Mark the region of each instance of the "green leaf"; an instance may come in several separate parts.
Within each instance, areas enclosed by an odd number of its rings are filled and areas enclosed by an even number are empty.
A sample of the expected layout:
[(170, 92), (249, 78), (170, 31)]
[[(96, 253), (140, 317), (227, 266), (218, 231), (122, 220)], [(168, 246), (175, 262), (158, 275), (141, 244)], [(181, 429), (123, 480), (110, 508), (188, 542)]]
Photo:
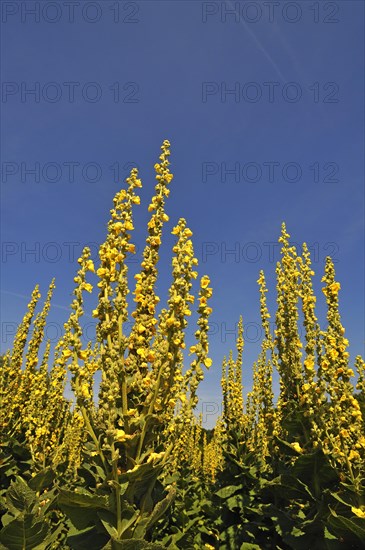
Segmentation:
[(260, 550), (261, 547), (255, 544), (251, 544), (251, 543), (244, 542), (240, 547), (240, 550)]
[(84, 508), (103, 509), (108, 509), (109, 507), (108, 497), (99, 495), (93, 494), (89, 492), (84, 489), (78, 488), (77, 491), (73, 491), (65, 490), (61, 489), (58, 498), (58, 502), (60, 506), (65, 505), (69, 507), (74, 506), (80, 506)]
[(38, 491), (42, 491), (46, 488), (50, 486), (52, 482), (56, 477), (56, 473), (50, 468), (45, 468), (45, 469), (37, 473), (35, 477), (31, 478), (28, 484), (30, 488), (37, 492)]
[(222, 488), (214, 493), (217, 496), (221, 498), (227, 498), (233, 495), (238, 491), (242, 491), (243, 487), (242, 485), (238, 485), (234, 486), (235, 485), (231, 485)]
[(306, 500), (315, 500), (310, 490), (306, 484), (291, 475), (287, 474), (283, 474), (275, 478), (271, 481), (266, 483), (265, 488), (270, 491), (273, 489), (277, 497), (283, 497), (286, 499), (292, 498)]
[(171, 487), (170, 491), (164, 499), (156, 504), (149, 518), (148, 522), (146, 526), (146, 530), (149, 530), (164, 513), (165, 513), (172, 503), (176, 495), (176, 489), (173, 487)]
[(98, 532), (95, 527), (91, 527), (76, 535), (68, 536), (67, 543), (71, 549), (76, 550), (89, 550), (99, 548), (103, 548), (108, 541), (109, 536), (103, 533)]
[(365, 519), (361, 518), (355, 516), (351, 518), (349, 518), (339, 515), (333, 510), (329, 506), (331, 514), (328, 519), (328, 526), (334, 530), (338, 535), (338, 533), (346, 537), (350, 533), (353, 535), (363, 543), (365, 543)]
[(0, 541), (5, 545), (8, 550), (19, 550), (24, 549), (29, 550), (35, 548), (39, 545), (44, 542), (49, 532), (48, 525), (44, 522), (36, 520), (34, 515), (25, 513), (19, 516), (0, 531)]
[(166, 548), (159, 544), (136, 539), (127, 539), (122, 541), (112, 540), (111, 546), (112, 550), (163, 550)]
[(15, 514), (22, 512), (29, 512), (36, 501), (36, 495), (35, 493), (20, 476), (16, 476), (16, 481), (11, 483), (9, 488), (6, 493), (6, 498), (9, 510)]
[(298, 477), (303, 482), (311, 488), (313, 494), (318, 497), (325, 487), (331, 486), (339, 480), (337, 472), (328, 462), (328, 460), (321, 450), (319, 449), (312, 453), (300, 456), (295, 463), (290, 472), (294, 477)]
[(98, 511), (93, 508), (85, 508), (77, 506), (68, 506), (63, 504), (59, 507), (69, 519), (77, 531), (86, 529), (86, 528), (95, 523)]
[(111, 537), (117, 538), (118, 537), (118, 533), (116, 527), (116, 516), (113, 512), (105, 510), (101, 510), (97, 512), (98, 516), (102, 523), (104, 527)]
[(274, 442), (278, 445), (279, 449), (288, 456), (296, 456), (296, 457), (300, 456), (300, 452), (295, 450), (290, 443), (286, 441), (279, 438), (279, 437), (275, 436), (274, 438)]

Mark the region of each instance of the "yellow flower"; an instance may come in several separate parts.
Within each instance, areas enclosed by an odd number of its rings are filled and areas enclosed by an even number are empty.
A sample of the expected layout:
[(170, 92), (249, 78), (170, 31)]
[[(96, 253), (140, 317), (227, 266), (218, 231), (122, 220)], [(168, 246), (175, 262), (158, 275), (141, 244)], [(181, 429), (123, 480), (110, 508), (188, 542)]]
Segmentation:
[(81, 385), (81, 393), (83, 397), (87, 399), (91, 397), (91, 395), (89, 391), (88, 385), (85, 383)]
[(78, 357), (83, 360), (86, 360), (88, 357), (88, 351), (86, 350), (80, 350), (78, 353)]
[(90, 293), (91, 293), (93, 288), (91, 284), (89, 283), (85, 283), (83, 287), (84, 289), (85, 290)]
[(352, 460), (359, 460), (360, 456), (361, 455), (357, 452), (359, 451), (354, 451), (352, 448), (349, 454), (349, 458), (350, 462)]
[(94, 264), (92, 260), (88, 260), (86, 264), (86, 269), (92, 272), (95, 272), (95, 269)]
[(361, 518), (365, 518), (365, 507), (360, 508), (352, 507), (351, 510), (356, 516)]
[(298, 442), (295, 442), (291, 443), (291, 446), (296, 452), (301, 453), (303, 452), (303, 450)]
[(341, 288), (341, 287), (340, 283), (336, 282), (333, 282), (329, 287), (330, 290), (334, 293), (338, 293), (338, 292)]
[(123, 229), (123, 224), (120, 222), (116, 222), (113, 226), (113, 231), (116, 233), (120, 233)]
[(210, 358), (206, 358), (204, 361), (204, 365), (208, 368), (212, 365), (212, 359)]
[(309, 371), (314, 371), (314, 361), (312, 357), (310, 356), (304, 360), (304, 364), (305, 368)]
[(210, 281), (209, 277), (205, 275), (205, 276), (202, 277), (201, 282), (201, 287), (203, 288), (207, 288), (210, 282)]
[(127, 440), (132, 438), (134, 436), (132, 435), (126, 434), (124, 430), (117, 430), (116, 433), (116, 441), (121, 442), (123, 442)]

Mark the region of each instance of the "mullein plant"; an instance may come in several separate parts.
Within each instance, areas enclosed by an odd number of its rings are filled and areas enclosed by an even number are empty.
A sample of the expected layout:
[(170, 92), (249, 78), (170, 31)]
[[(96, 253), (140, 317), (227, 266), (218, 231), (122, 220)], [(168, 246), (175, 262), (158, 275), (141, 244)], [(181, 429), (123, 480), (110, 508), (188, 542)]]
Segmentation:
[(261, 346), (261, 351), (258, 360), (254, 365), (253, 370), (253, 386), (252, 391), (248, 393), (247, 398), (248, 433), (249, 449), (255, 452), (261, 463), (264, 464), (266, 459), (270, 452), (270, 443), (273, 431), (274, 415), (273, 399), (274, 397), (272, 386), (273, 363), (275, 362), (274, 345), (269, 323), (270, 315), (267, 308), (266, 297), (267, 290), (264, 272), (260, 271), (258, 282), (260, 293), (260, 309), (262, 326), (264, 331), (264, 337)]
[[(237, 356), (224, 359), (222, 380), (223, 412), (210, 437), (193, 414), (198, 402), (197, 389), (211, 365), (208, 338), (212, 291), (207, 274), (198, 279), (199, 289), (196, 296), (191, 289), (198, 275), (190, 227), (182, 217), (171, 231), (175, 238), (172, 261), (172, 277), (166, 306), (161, 309), (156, 290), (159, 255), (164, 225), (169, 221), (165, 206), (173, 176), (169, 170), (170, 143), (165, 140), (155, 169), (157, 184), (148, 210), (151, 214), (143, 256), (130, 303), (127, 260), (137, 250), (132, 242), (134, 206), (140, 204), (138, 189), (143, 187), (136, 168), (131, 171), (126, 187), (115, 195), (105, 238), (99, 249), (99, 266), (95, 266), (87, 246), (79, 257), (70, 315), (52, 354), (50, 342), (45, 340), (45, 328), (55, 284), (52, 280), (42, 309), (35, 314), (41, 296), (37, 285), (17, 331), (13, 347), (0, 361), (0, 471), (3, 491), (18, 491), (8, 486), (13, 475), (12, 449), (22, 457), (18, 468), (40, 493), (59, 474), (52, 492), (52, 508), (59, 507), (64, 531), (71, 530), (67, 544), (76, 548), (92, 543), (98, 547), (163, 548), (143, 541), (160, 540), (183, 547), (229, 548), (232, 530), (237, 544), (254, 541), (270, 528), (261, 492), (263, 485), (272, 486), (282, 500), (280, 477), (283, 470), (298, 490), (297, 478), (310, 485), (314, 475), (317, 489), (321, 487), (318, 466), (329, 465), (350, 495), (332, 496), (351, 517), (351, 525), (331, 507), (328, 528), (346, 539), (346, 529), (361, 539), (365, 512), (363, 481), (365, 474), (365, 362), (359, 355), (355, 360), (358, 381), (349, 365), (348, 342), (339, 312), (340, 283), (336, 281), (333, 261), (327, 257), (322, 283), (327, 307), (327, 328), (321, 331), (317, 318), (310, 253), (304, 242), (301, 256), (292, 245), (284, 223), (280, 234), (281, 260), (277, 265), (277, 306), (274, 335), (270, 330), (265, 273), (259, 273), (260, 311), (264, 337), (258, 359), (254, 365), (252, 390), (243, 398), (242, 372), (244, 343), (242, 317), (238, 322)], [(90, 294), (98, 288), (98, 301), (92, 313), (97, 322), (95, 342), (83, 344), (82, 321), (85, 314), (85, 293)], [(10, 531), (22, 546), (28, 535), (42, 544), (42, 528), (22, 527), (22, 542), (19, 537), (19, 520), (8, 516), (2, 543)], [(186, 329), (194, 308), (198, 318), (194, 344), (186, 350)], [(312, 504), (295, 506), (290, 498), (291, 520), (306, 531), (307, 523), (294, 511), (300, 508), (312, 515)], [(153, 528), (170, 507), (171, 521), (160, 534)], [(279, 373), (280, 393), (275, 405), (272, 385), (274, 368)], [(75, 400), (73, 404), (63, 396), (69, 374)], [(215, 494), (222, 509), (209, 507), (209, 494), (220, 488)], [(304, 341), (299, 338), (299, 319), (303, 319)], [(95, 387), (95, 376), (101, 376), (98, 394)], [(315, 493), (322, 511), (321, 489)], [(124, 327), (132, 319), (130, 334)], [(270, 475), (281, 474), (267, 484)], [(222, 536), (219, 544), (216, 537), (218, 530)]]
[(247, 426), (248, 416), (244, 412), (242, 374), (243, 356), (244, 343), (243, 334), (243, 321), (241, 316), (238, 323), (238, 332), (236, 342), (237, 357), (234, 361), (232, 349), (230, 352), (228, 359), (224, 358), (222, 365), (222, 375), (221, 382), (223, 398), (223, 418), (227, 434), (230, 438), (237, 439), (241, 439)]
[[(207, 275), (201, 278), (199, 296), (197, 343), (194, 350), (196, 357), (187, 371), (183, 372), (183, 352), (185, 344), (186, 317), (191, 315), (190, 305), (195, 300), (191, 293), (192, 281), (198, 275), (194, 268), (197, 264), (190, 238), (192, 233), (182, 217), (172, 232), (178, 238), (173, 250), (172, 273), (174, 278), (169, 291), (168, 306), (157, 315), (156, 308), (160, 300), (155, 291), (158, 273), (157, 266), (163, 226), (170, 219), (165, 211), (165, 200), (169, 193), (169, 185), (173, 177), (169, 169), (170, 143), (166, 140), (163, 144), (159, 163), (155, 164), (156, 180), (155, 194), (148, 209), (151, 214), (140, 272), (135, 275), (133, 326), (128, 336), (123, 329), (129, 318), (127, 297), (129, 293), (126, 261), (127, 255), (135, 253), (135, 247), (131, 242), (133, 227), (132, 206), (141, 202), (135, 190), (143, 185), (135, 168), (127, 180), (128, 188), (117, 193), (108, 226), (107, 238), (99, 250), (100, 264), (96, 270), (90, 258), (90, 250), (85, 248), (79, 261), (80, 268), (76, 277), (75, 299), (71, 307), (74, 311), (65, 327), (63, 356), (70, 357), (71, 385), (76, 397), (76, 408), (74, 420), (80, 428), (79, 446), (73, 441), (75, 449), (79, 448), (81, 454), (87, 452), (86, 441), (92, 442), (91, 455), (98, 456), (108, 485), (112, 491), (112, 503), (103, 525), (114, 540), (143, 539), (171, 503), (175, 493), (173, 486), (161, 501), (156, 495), (158, 486), (157, 479), (170, 459), (179, 423), (179, 415), (174, 413), (180, 405), (194, 407), (197, 401), (196, 392), (198, 384), (203, 378), (203, 367), (209, 367), (207, 336), (208, 320), (211, 310), (206, 303), (212, 292)], [(88, 272), (97, 272), (100, 299), (92, 315), (98, 319), (96, 346), (82, 349), (80, 318), (83, 314), (83, 291), (92, 292), (92, 285), (85, 280)], [(93, 375), (101, 370), (98, 409), (93, 405)], [(75, 500), (74, 495), (63, 493), (61, 501), (66, 508)], [(80, 459), (73, 455), (73, 465), (80, 464)], [(106, 491), (105, 484), (99, 483), (100, 489)]]
[[(56, 346), (56, 355), (50, 369), (50, 362), (51, 346), (48, 340), (45, 345), (43, 354), (40, 358), (40, 348), (44, 338), (46, 321), (50, 308), (51, 300), (55, 285), (52, 280), (43, 308), (36, 316), (33, 322), (32, 334), (26, 350), (28, 335), (32, 327), (32, 322), (38, 301), (41, 297), (38, 284), (33, 292), (27, 311), (17, 331), (12, 352), (7, 353), (1, 373), (1, 430), (2, 438), (9, 437), (24, 437), (32, 458), (31, 467), (33, 476), (38, 470), (49, 466), (56, 467), (60, 462), (59, 447), (62, 443), (64, 433), (71, 418), (70, 404), (63, 396), (66, 383), (66, 374), (65, 361), (60, 361), (58, 353), (60, 342)], [(68, 456), (66, 452), (63, 456), (63, 461), (67, 462)]]
[(276, 268), (277, 282), (277, 304), (275, 338), (275, 342), (277, 357), (276, 361), (280, 379), (280, 392), (277, 404), (277, 413), (275, 419), (274, 434), (285, 439), (288, 435), (287, 423), (295, 416), (301, 393), (302, 375), (302, 367), (301, 360), (303, 347), (299, 337), (298, 321), (299, 317), (298, 303), (299, 299), (299, 280), (300, 274), (296, 249), (289, 241), (290, 237), (283, 222), (281, 235), (278, 241), (282, 244), (281, 253), (282, 257)]
[[(322, 353), (319, 365), (319, 377), (323, 382), (329, 401), (329, 406), (325, 415), (325, 424), (322, 434), (322, 443), (324, 451), (334, 460), (338, 467), (344, 468), (356, 486), (356, 473), (364, 474), (365, 452), (365, 439), (363, 433), (363, 420), (359, 402), (354, 395), (354, 386), (351, 380), (354, 376), (354, 371), (349, 365), (348, 339), (344, 336), (345, 330), (341, 322), (339, 311), (339, 292), (341, 288), (340, 283), (335, 280), (335, 271), (333, 261), (328, 256), (325, 267), (325, 274), (322, 280), (325, 284), (322, 290), (326, 298), (327, 306), (327, 329), (321, 333)], [(361, 363), (358, 358), (356, 364), (358, 368)], [(360, 387), (361, 385), (361, 370), (360, 372)]]

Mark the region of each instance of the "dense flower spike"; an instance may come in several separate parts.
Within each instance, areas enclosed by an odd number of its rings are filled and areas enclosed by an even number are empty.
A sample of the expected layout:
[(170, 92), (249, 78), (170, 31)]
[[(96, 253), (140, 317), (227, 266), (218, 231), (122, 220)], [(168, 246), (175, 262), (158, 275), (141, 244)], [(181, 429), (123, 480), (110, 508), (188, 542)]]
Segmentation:
[(315, 364), (321, 362), (320, 330), (317, 318), (315, 314), (316, 298), (314, 294), (312, 280), (315, 273), (312, 269), (310, 255), (307, 245), (303, 242), (302, 255), (298, 260), (301, 274), (300, 295), (302, 303), (303, 321), (305, 332), (305, 357), (303, 363), (303, 382), (301, 388), (301, 398), (300, 403), (303, 408), (305, 417), (307, 417), (308, 429), (311, 433), (306, 435), (306, 448), (310, 445), (317, 447), (320, 443), (322, 431), (324, 427), (323, 422), (325, 416), (318, 413), (321, 411), (326, 400), (325, 389), (325, 385), (322, 378), (315, 380), (316, 374)]
[(208, 339), (209, 323), (209, 318), (212, 312), (212, 308), (208, 306), (208, 300), (212, 297), (213, 289), (209, 286), (210, 282), (209, 276), (205, 275), (200, 279), (199, 302), (198, 312), (199, 316), (197, 323), (199, 328), (195, 333), (195, 337), (198, 342), (190, 348), (190, 353), (195, 354), (195, 359), (191, 362), (190, 367), (185, 374), (185, 384), (189, 387), (191, 403), (195, 406), (198, 400), (196, 393), (199, 384), (204, 378), (203, 366), (209, 369), (212, 364), (212, 359), (208, 357), (209, 347)]
[(344, 337), (345, 330), (341, 322), (338, 296), (341, 284), (335, 281), (335, 271), (333, 261), (328, 256), (325, 267), (325, 274), (322, 280), (325, 284), (322, 290), (326, 298), (327, 306), (327, 317), (328, 325), (327, 330), (322, 332), (323, 340), (323, 355), (320, 362), (319, 376), (324, 382), (331, 401), (322, 440), (324, 450), (340, 464), (344, 465), (352, 472), (352, 466), (359, 466), (364, 464), (365, 454), (365, 440), (363, 436), (363, 419), (358, 400), (353, 396), (353, 386), (351, 382), (354, 372), (349, 366), (348, 339)]
[(156, 177), (157, 183), (154, 196), (148, 210), (153, 213), (148, 224), (148, 235), (141, 265), (141, 272), (136, 275), (137, 282), (134, 294), (135, 296), (136, 308), (132, 315), (135, 321), (129, 339), (129, 354), (125, 364), (131, 373), (138, 368), (147, 369), (147, 357), (151, 340), (156, 333), (157, 320), (155, 316), (155, 308), (159, 301), (159, 297), (155, 293), (155, 286), (158, 274), (157, 265), (159, 258), (159, 250), (161, 243), (163, 225), (169, 219), (165, 212), (165, 199), (170, 193), (168, 186), (173, 177), (169, 170), (170, 144), (166, 139), (161, 148), (160, 163), (155, 164)]
[[(17, 330), (12, 351), (9, 351), (2, 364), (0, 383), (0, 396), (1, 400), (0, 417), (2, 426), (10, 428), (18, 419), (19, 412), (23, 407), (25, 403), (22, 403), (18, 394), (22, 379), (22, 374), (23, 356), (31, 324), (38, 301), (41, 295), (37, 284), (31, 296), (31, 300), (28, 305), (28, 310)], [(23, 393), (22, 397), (26, 399), (29, 397)]]
[(115, 206), (110, 210), (111, 218), (108, 224), (108, 232), (106, 240), (99, 249), (100, 265), (96, 272), (101, 281), (97, 284), (100, 289), (98, 306), (92, 314), (100, 320), (97, 329), (97, 338), (100, 343), (100, 361), (102, 372), (102, 378), (99, 394), (100, 407), (104, 410), (106, 418), (113, 423), (112, 412), (118, 399), (120, 399), (124, 415), (128, 409), (128, 384), (125, 359), (125, 352), (128, 346), (128, 338), (123, 332), (123, 324), (128, 320), (127, 301), (127, 296), (129, 292), (127, 276), (128, 272), (126, 261), (129, 254), (134, 254), (135, 246), (130, 242), (131, 232), (134, 228), (132, 214), (133, 205), (140, 203), (140, 197), (135, 193), (135, 189), (143, 187), (138, 175), (137, 169), (132, 169), (130, 176), (126, 181), (128, 185), (127, 190), (122, 190), (116, 194), (113, 200)]
[(241, 316), (238, 325), (238, 333), (236, 342), (237, 358), (235, 361), (231, 350), (228, 360), (224, 359), (223, 364), (223, 373), (221, 382), (223, 394), (223, 403), (224, 413), (223, 417), (225, 422), (227, 431), (235, 432), (239, 430), (243, 430), (247, 424), (247, 417), (244, 413), (243, 393), (242, 374), (242, 360), (244, 344), (243, 333), (243, 321)]
[(250, 431), (248, 438), (250, 450), (255, 450), (260, 459), (264, 460), (269, 451), (270, 441), (273, 429), (274, 414), (273, 401), (274, 396), (272, 386), (273, 361), (274, 353), (274, 344), (269, 323), (270, 316), (266, 302), (266, 293), (268, 292), (263, 271), (260, 271), (258, 282), (260, 290), (260, 309), (262, 326), (264, 331), (264, 338), (262, 342), (260, 355), (257, 362), (254, 366), (253, 378), (253, 389), (248, 395), (248, 408), (247, 412)]
[(281, 251), (282, 259), (278, 262), (276, 270), (277, 278), (277, 305), (275, 339), (277, 351), (277, 363), (280, 376), (280, 395), (278, 405), (278, 411), (283, 419), (288, 418), (295, 412), (300, 396), (300, 388), (302, 384), (302, 377), (301, 352), (302, 344), (299, 338), (298, 323), (299, 276), (298, 259), (295, 247), (289, 245), (289, 235), (286, 230), (285, 224), (283, 222), (281, 235), (279, 241), (282, 245)]
[(194, 296), (190, 294), (193, 279), (197, 277), (197, 272), (193, 270), (198, 262), (194, 255), (193, 245), (191, 240), (192, 232), (186, 225), (186, 220), (181, 218), (172, 233), (177, 236), (177, 242), (173, 249), (175, 255), (172, 260), (172, 268), (173, 281), (169, 290), (168, 309), (163, 309), (159, 315), (158, 333), (152, 348), (153, 365), (151, 374), (156, 385), (156, 402), (161, 409), (160, 415), (167, 421), (172, 418), (177, 401), (186, 403), (187, 386), (184, 382), (183, 369), (183, 355), (182, 351), (185, 347), (185, 330), (188, 324), (186, 317), (191, 315), (190, 303), (194, 302)]

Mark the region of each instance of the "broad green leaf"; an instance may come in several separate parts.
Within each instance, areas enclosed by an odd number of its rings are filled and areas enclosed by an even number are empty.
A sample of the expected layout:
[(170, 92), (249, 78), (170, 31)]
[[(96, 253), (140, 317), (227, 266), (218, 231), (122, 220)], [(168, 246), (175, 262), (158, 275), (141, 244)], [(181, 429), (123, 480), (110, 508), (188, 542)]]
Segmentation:
[(68, 536), (67, 543), (71, 549), (76, 550), (89, 550), (93, 549), (102, 548), (108, 542), (109, 536), (103, 533), (98, 532), (95, 527), (91, 527), (76, 535)]
[(243, 487), (242, 485), (238, 485), (234, 486), (235, 485), (229, 485), (231, 486), (224, 487), (214, 493), (217, 496), (221, 498), (227, 498), (239, 491), (242, 491)]
[(159, 544), (136, 539), (127, 539), (123, 541), (112, 540), (111, 546), (112, 550), (163, 550), (166, 548)]
[(6, 493), (6, 500), (10, 511), (14, 513), (23, 512), (29, 512), (37, 499), (35, 493), (20, 476), (16, 476), (16, 481), (12, 483)]
[(324, 487), (330, 486), (338, 481), (339, 479), (338, 475), (334, 468), (329, 464), (327, 459), (321, 450), (318, 450), (313, 453), (300, 456), (295, 463), (290, 472), (294, 477), (298, 477), (303, 482), (311, 488), (313, 494), (314, 494), (318, 497)]
[(116, 516), (113, 512), (105, 510), (101, 510), (97, 512), (97, 514), (102, 523), (104, 527), (111, 537), (118, 538), (118, 533), (116, 527)]
[(69, 519), (77, 531), (83, 530), (95, 523), (95, 520), (97, 516), (98, 510), (94, 508), (88, 508), (80, 506), (69, 506), (65, 504), (61, 504), (60, 508)]
[(72, 506), (80, 506), (84, 508), (104, 509), (108, 509), (109, 504), (108, 501), (108, 497), (94, 494), (78, 487), (77, 491), (72, 491), (61, 489), (58, 497), (58, 501), (61, 506), (64, 505), (71, 507)]
[(0, 531), (0, 541), (5, 545), (8, 550), (31, 550), (44, 542), (47, 537), (49, 530), (48, 525), (42, 521), (36, 521), (35, 515), (26, 513), (19, 516)]
[(357, 517), (348, 518), (337, 514), (335, 511), (330, 508), (331, 514), (328, 520), (328, 526), (334, 530), (335, 532), (343, 534), (345, 538), (350, 533), (354, 535), (358, 539), (365, 545), (365, 519)]
[(172, 503), (176, 495), (176, 491), (175, 488), (171, 488), (167, 496), (161, 501), (156, 504), (150, 516), (146, 528), (146, 530), (150, 529), (161, 516), (165, 513)]
[(47, 468), (37, 473), (35, 477), (31, 478), (28, 484), (30, 488), (37, 492), (38, 491), (42, 491), (46, 488), (50, 486), (52, 482), (56, 477), (56, 473), (50, 468)]

